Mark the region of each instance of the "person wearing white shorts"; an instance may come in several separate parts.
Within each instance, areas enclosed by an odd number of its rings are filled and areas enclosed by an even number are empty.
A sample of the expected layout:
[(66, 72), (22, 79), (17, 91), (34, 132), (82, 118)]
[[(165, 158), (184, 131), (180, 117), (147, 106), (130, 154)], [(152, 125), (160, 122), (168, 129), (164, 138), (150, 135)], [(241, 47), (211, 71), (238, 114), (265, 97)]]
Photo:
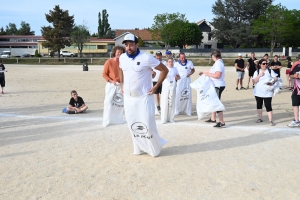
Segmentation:
[(235, 66), (237, 74), (236, 86), (236, 90), (240, 90), (238, 88), (239, 83), (240, 84), (240, 88), (241, 90), (246, 89), (243, 86), (243, 80), (245, 72), (245, 66), (244, 59), (242, 59), (242, 55), (240, 52), (238, 55), (238, 59), (235, 60)]

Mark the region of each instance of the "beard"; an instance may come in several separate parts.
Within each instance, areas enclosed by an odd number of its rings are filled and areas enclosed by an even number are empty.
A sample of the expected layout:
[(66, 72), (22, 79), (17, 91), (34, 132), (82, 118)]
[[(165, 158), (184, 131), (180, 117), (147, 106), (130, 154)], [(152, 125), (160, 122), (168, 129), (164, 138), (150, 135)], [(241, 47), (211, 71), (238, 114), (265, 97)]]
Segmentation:
[(128, 52), (127, 53), (132, 56), (133, 55), (135, 54), (137, 50), (135, 48), (134, 50), (130, 49), (126, 51)]

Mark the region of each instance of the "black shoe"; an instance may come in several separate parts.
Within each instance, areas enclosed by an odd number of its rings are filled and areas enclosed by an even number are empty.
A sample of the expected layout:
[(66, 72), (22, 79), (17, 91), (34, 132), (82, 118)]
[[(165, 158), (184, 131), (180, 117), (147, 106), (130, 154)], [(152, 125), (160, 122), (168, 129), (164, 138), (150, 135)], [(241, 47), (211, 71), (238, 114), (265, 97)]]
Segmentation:
[(67, 114), (76, 114), (76, 111), (68, 111)]
[(160, 106), (157, 106), (158, 111), (162, 110), (161, 109)]
[(209, 122), (216, 123), (216, 120), (212, 121), (214, 120), (208, 119), (210, 120), (206, 120), (205, 122)]
[(213, 127), (221, 128), (225, 128), (225, 123), (223, 124), (220, 122), (219, 122)]
[(237, 86), (236, 89), (237, 90), (239, 90)]
[(241, 86), (240, 90), (246, 90), (246, 88), (242, 87)]

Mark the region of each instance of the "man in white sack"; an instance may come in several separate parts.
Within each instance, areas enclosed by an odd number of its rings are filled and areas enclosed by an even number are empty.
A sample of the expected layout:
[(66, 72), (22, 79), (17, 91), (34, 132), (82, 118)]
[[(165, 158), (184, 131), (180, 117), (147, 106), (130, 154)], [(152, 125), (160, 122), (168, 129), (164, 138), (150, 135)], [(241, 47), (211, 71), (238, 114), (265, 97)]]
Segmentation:
[(120, 46), (115, 46), (112, 51), (112, 58), (106, 61), (104, 65), (103, 74), (102, 74), (104, 79), (106, 80), (105, 95), (103, 114), (103, 126), (105, 127), (109, 125), (110, 124), (119, 124), (124, 122), (123, 118), (124, 108), (123, 95), (121, 91), (120, 79), (119, 74), (119, 58), (122, 53), (125, 53), (125, 48)]
[(192, 61), (186, 59), (185, 55), (182, 51), (179, 56), (179, 60), (174, 64), (174, 67), (177, 68), (180, 77), (181, 77), (177, 82), (176, 92), (175, 109), (175, 113), (176, 115), (181, 114), (185, 114), (189, 116), (191, 116), (192, 108), (192, 93), (190, 85), (191, 81), (190, 77), (195, 71)]
[[(152, 156), (158, 156), (163, 146), (167, 141), (159, 136), (155, 119), (155, 110), (154, 93), (156, 90), (162, 83), (168, 73), (167, 67), (158, 60), (157, 60), (151, 55), (141, 52), (138, 47), (138, 38), (132, 34), (128, 34), (124, 36), (123, 45), (125, 42), (126, 53), (120, 56), (120, 74), (123, 92), (124, 92), (124, 106), (125, 114), (129, 129), (132, 137), (134, 149), (134, 154), (138, 155), (144, 152)], [(160, 70), (160, 74), (159, 78), (155, 86), (152, 85), (152, 69)]]

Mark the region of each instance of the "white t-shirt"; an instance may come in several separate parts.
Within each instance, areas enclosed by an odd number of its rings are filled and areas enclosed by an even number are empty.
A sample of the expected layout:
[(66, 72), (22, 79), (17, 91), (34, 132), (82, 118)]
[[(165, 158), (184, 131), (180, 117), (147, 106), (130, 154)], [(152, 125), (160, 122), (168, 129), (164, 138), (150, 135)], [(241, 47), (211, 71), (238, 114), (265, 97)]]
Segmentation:
[(174, 67), (170, 68), (168, 67), (169, 72), (168, 73), (167, 78), (169, 82), (171, 82), (175, 81), (175, 78), (178, 73), (178, 72), (177, 68)]
[(210, 77), (211, 79), (214, 83), (215, 87), (225, 87), (226, 85), (224, 77), (225, 79), (225, 69), (223, 61), (224, 60), (218, 59), (211, 68), (209, 72), (212, 73), (214, 73), (218, 71), (222, 73), (221, 77), (217, 79), (218, 78), (214, 78)]
[(178, 72), (178, 74), (179, 74), (181, 78), (185, 78), (189, 73), (190, 75), (191, 69), (194, 69), (194, 67), (193, 63), (189, 60), (187, 60), (187, 62), (185, 66), (181, 65), (178, 61), (176, 63), (175, 61), (174, 67), (177, 68)]
[[(269, 91), (265, 89), (265, 83), (267, 83), (272, 77), (276, 77), (278, 76), (272, 69), (270, 74), (268, 69), (267, 68), (264, 72), (264, 76), (260, 77), (258, 82), (256, 84), (253, 92), (254, 96), (263, 97), (272, 97), (273, 93), (272, 91)], [(258, 76), (258, 72), (256, 71), (255, 71), (252, 79), (254, 79)], [(261, 69), (260, 68), (259, 73), (261, 73)]]
[[(152, 70), (156, 72), (156, 76), (151, 80), (154, 82), (158, 82), (158, 80), (160, 75), (160, 71), (155, 69)], [(163, 60), (160, 62), (166, 66), (166, 64), (167, 66), (166, 61)]]
[(119, 59), (120, 64), (120, 68), (121, 68), (123, 72), (124, 86), (124, 95), (137, 97), (140, 96), (148, 94), (149, 90), (153, 87), (152, 78), (152, 69), (160, 64), (160, 61), (156, 59), (151, 55), (141, 52), (134, 58), (135, 59), (130, 58), (125, 54), (127, 53), (122, 54)]

